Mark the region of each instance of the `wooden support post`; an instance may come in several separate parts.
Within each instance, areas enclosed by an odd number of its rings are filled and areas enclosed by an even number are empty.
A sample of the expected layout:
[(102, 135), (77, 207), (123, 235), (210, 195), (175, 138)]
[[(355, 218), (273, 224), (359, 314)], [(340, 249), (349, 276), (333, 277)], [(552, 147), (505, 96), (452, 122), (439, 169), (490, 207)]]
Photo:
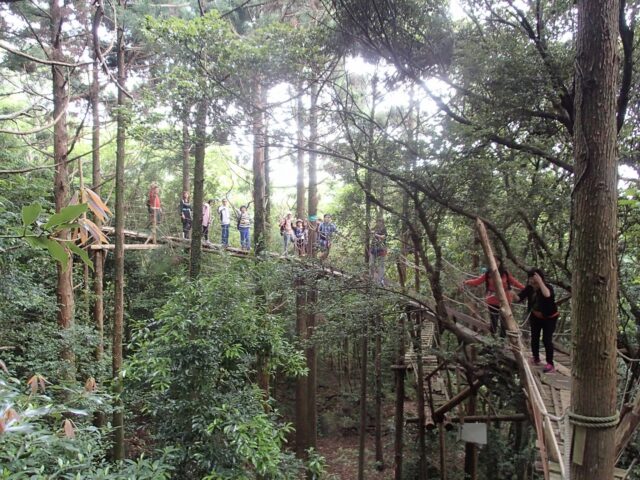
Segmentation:
[(399, 322), (397, 362), (399, 368), (395, 369), (395, 387), (396, 391), (395, 414), (394, 462), (395, 467), (394, 474), (394, 480), (402, 480), (403, 452), (404, 414), (404, 395), (405, 397), (404, 386), (406, 369), (405, 360), (405, 314), (408, 318), (409, 312), (401, 314)]
[(444, 424), (440, 423), (439, 426), (439, 445), (440, 467), (440, 476), (441, 480), (447, 480), (446, 455), (446, 444), (445, 429)]
[(480, 380), (475, 380), (470, 386), (466, 388), (461, 391), (447, 402), (440, 407), (434, 411), (434, 417), (435, 421), (439, 423), (444, 420), (444, 414), (449, 411), (474, 394), (481, 385), (482, 384)]
[(152, 215), (152, 235), (151, 239), (153, 244), (157, 244), (157, 220), (158, 210), (156, 207), (152, 207), (151, 211)]
[(615, 454), (618, 459), (632, 438), (634, 433), (640, 424), (640, 391), (636, 396), (636, 397), (630, 409), (622, 418), (616, 429), (615, 437), (616, 441)]

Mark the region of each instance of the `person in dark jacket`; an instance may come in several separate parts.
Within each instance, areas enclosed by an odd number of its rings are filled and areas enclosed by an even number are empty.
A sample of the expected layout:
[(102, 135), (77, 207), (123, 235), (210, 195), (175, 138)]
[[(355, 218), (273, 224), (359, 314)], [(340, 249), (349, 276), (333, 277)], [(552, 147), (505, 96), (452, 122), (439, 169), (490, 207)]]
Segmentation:
[(183, 239), (189, 239), (189, 237), (192, 225), (192, 208), (191, 204), (189, 200), (189, 192), (184, 191), (182, 195), (180, 202), (179, 210), (181, 218), (183, 229)]
[(553, 333), (555, 331), (559, 314), (555, 300), (554, 291), (550, 284), (546, 283), (542, 270), (536, 268), (528, 271), (528, 284), (522, 291), (517, 294), (515, 301), (523, 301), (526, 297), (528, 309), (530, 313), (529, 317), (531, 329), (531, 337), (532, 363), (536, 365), (540, 364), (539, 348), (540, 346), (540, 335), (542, 332), (543, 343), (545, 348), (546, 364), (543, 370), (546, 374), (555, 372), (554, 361)]

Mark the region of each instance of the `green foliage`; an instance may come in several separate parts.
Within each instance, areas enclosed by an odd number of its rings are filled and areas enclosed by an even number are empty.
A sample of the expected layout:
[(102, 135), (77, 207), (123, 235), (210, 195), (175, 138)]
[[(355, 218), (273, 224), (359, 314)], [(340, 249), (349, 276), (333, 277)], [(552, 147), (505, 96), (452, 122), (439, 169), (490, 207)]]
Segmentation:
[(199, 478), (240, 479), (266, 475), (270, 478), (294, 478), (298, 468), (290, 454), (284, 452), (285, 435), (291, 428), (282, 423), (275, 411), (265, 412), (266, 404), (262, 393), (252, 383), (258, 354), (269, 356), (271, 366), (298, 373), (303, 371), (302, 357), (285, 339), (281, 319), (270, 313), (251, 293), (268, 278), (259, 275), (269, 269), (255, 268), (243, 262), (221, 259), (213, 273), (192, 283), (180, 278), (173, 282), (175, 293), (158, 313), (155, 321), (136, 335), (136, 352), (126, 369), (132, 386), (143, 395), (137, 398), (137, 405), (147, 417), (158, 445), (175, 448), (177, 452), (175, 467), (182, 478)]
[[(14, 479), (29, 478), (34, 480), (87, 478), (108, 480), (143, 479), (168, 479), (170, 470), (165, 460), (170, 451), (162, 452), (158, 460), (142, 458), (117, 464), (109, 464), (104, 460), (109, 443), (106, 432), (91, 426), (91, 414), (98, 408), (103, 408), (109, 399), (92, 391), (90, 382), (87, 389), (51, 386), (42, 376), (34, 375), (29, 381), (29, 391), (15, 378), (0, 370), (0, 469), (0, 479)], [(64, 395), (65, 403), (59, 403), (52, 396)]]

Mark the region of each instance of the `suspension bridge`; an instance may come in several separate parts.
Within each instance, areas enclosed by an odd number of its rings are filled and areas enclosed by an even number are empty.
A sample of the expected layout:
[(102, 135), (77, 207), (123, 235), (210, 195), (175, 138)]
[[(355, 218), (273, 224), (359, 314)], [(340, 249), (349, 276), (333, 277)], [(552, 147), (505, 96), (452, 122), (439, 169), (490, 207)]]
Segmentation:
[[(461, 407), (464, 401), (476, 393), (483, 383), (478, 378), (470, 384), (460, 381), (454, 389), (447, 370), (452, 367), (433, 353), (437, 347), (439, 327), (450, 331), (464, 343), (492, 347), (497, 343), (491, 334), (488, 322), (477, 314), (478, 309), (473, 307), (464, 313), (458, 306), (446, 305), (447, 319), (438, 318), (436, 305), (416, 292), (409, 292), (385, 281), (384, 289), (404, 295), (407, 303), (419, 312), (416, 334), (417, 341), (411, 342), (408, 350), (395, 368), (403, 368), (412, 371), (416, 386), (423, 385), (424, 405), (424, 429), (451, 428), (454, 421), (460, 423), (500, 421), (518, 421), (527, 417), (535, 428), (538, 457), (535, 468), (543, 473), (545, 480), (570, 480), (570, 463), (582, 461), (580, 453), (588, 432), (588, 426), (570, 420), (571, 402), (571, 353), (558, 345), (555, 356), (556, 370), (552, 373), (544, 373), (542, 367), (531, 365), (528, 360), (530, 355), (523, 332), (513, 316), (500, 282), (496, 283), (507, 330), (507, 342), (500, 353), (504, 360), (517, 368), (527, 402), (526, 417), (522, 414), (465, 415)], [(133, 208), (127, 211), (127, 224), (131, 223), (138, 228), (124, 230), (125, 250), (152, 250), (172, 246), (178, 248), (190, 248), (190, 240), (181, 237), (181, 225), (175, 221), (163, 221), (156, 225), (147, 213)], [(616, 451), (619, 457), (640, 423), (640, 394), (633, 403), (624, 407), (620, 420), (616, 422)], [(207, 242), (201, 246), (204, 252), (229, 254), (238, 257), (251, 257), (250, 253), (241, 249)], [(348, 272), (323, 263), (320, 267), (325, 275), (340, 277), (357, 277), (362, 275)], [(483, 245), (493, 270), (497, 269), (485, 231)], [(614, 479), (626, 479), (635, 463), (625, 470), (616, 467)], [(113, 250), (114, 243), (90, 246), (94, 250)], [(103, 231), (108, 237), (114, 234), (114, 227), (104, 226)], [(478, 221), (481, 238), (484, 226)], [(417, 418), (409, 418), (409, 422), (416, 422)], [(275, 253), (269, 253), (274, 257), (282, 257)], [(312, 268), (319, 268), (316, 261)], [(449, 419), (454, 412), (457, 417)], [(410, 406), (407, 411), (416, 411)]]

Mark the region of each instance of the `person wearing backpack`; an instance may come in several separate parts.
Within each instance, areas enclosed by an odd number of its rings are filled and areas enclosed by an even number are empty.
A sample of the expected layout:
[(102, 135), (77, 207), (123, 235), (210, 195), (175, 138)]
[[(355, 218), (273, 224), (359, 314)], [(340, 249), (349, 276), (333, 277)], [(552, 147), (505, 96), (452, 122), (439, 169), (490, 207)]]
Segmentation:
[(223, 247), (228, 246), (229, 240), (229, 231), (231, 216), (231, 211), (229, 207), (229, 202), (227, 198), (222, 198), (222, 205), (217, 209), (221, 225), (221, 243)]
[[(497, 296), (493, 279), (489, 270), (477, 277), (469, 279), (463, 282), (462, 288), (465, 286), (474, 286), (485, 285), (485, 302), (487, 303), (491, 325), (491, 332), (495, 335), (497, 331), (498, 324), (500, 324), (500, 336), (505, 338), (506, 334), (503, 324), (500, 320), (500, 301)], [(522, 290), (526, 287), (521, 283), (506, 270), (500, 257), (496, 257), (495, 259), (504, 290), (508, 301), (511, 303), (513, 294), (510, 288), (515, 287)]]
[(250, 250), (250, 228), (252, 220), (247, 210), (247, 206), (240, 206), (240, 211), (236, 213), (237, 217), (237, 227), (240, 233), (241, 248), (246, 251)]
[(514, 301), (518, 302), (527, 299), (527, 306), (530, 313), (529, 318), (531, 329), (531, 346), (532, 356), (531, 361), (535, 366), (540, 364), (539, 350), (541, 332), (545, 350), (546, 364), (543, 370), (546, 374), (555, 372), (554, 359), (553, 335), (555, 331), (559, 315), (554, 293), (552, 286), (546, 282), (542, 270), (535, 268), (528, 272), (527, 286), (518, 293)]

